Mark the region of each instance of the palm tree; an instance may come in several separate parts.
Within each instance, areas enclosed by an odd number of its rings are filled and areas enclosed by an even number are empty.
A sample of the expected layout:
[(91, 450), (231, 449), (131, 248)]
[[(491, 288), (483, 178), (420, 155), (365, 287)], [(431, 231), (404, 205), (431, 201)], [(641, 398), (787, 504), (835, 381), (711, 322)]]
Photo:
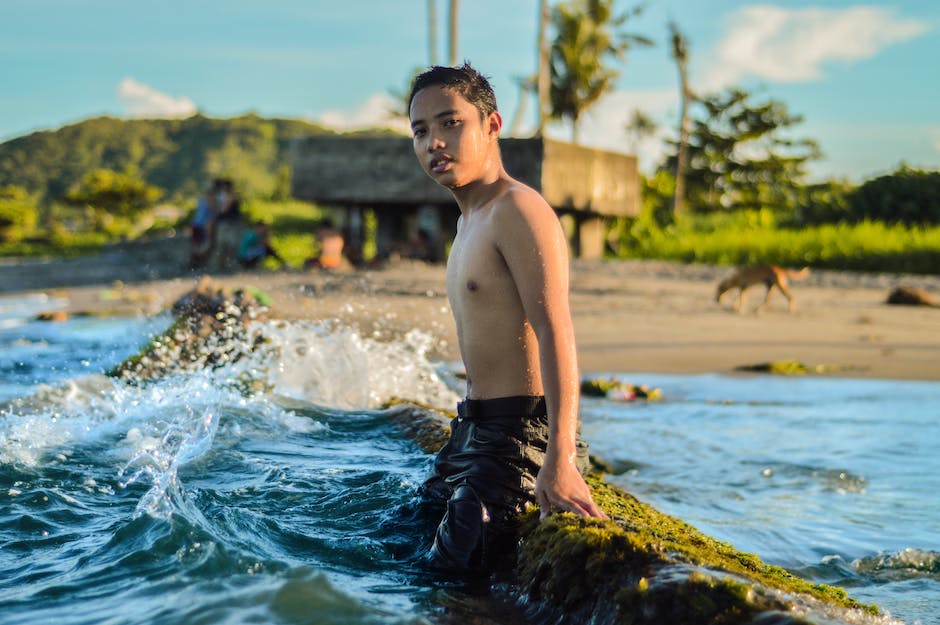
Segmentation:
[(615, 17), (613, 11), (614, 0), (570, 0), (555, 5), (552, 18), (556, 33), (552, 46), (550, 62), (551, 74), (550, 97), (553, 118), (569, 118), (572, 125), (572, 140), (577, 144), (579, 122), (582, 114), (613, 88), (615, 80), (621, 72), (606, 64), (608, 59), (625, 62), (627, 49), (635, 45), (652, 45), (652, 40), (639, 35), (623, 33), (620, 29), (628, 19), (642, 13), (642, 6)]
[(694, 96), (689, 85), (687, 69), (688, 59), (688, 43), (686, 38), (678, 29), (677, 25), (672, 20), (669, 24), (672, 48), (671, 55), (677, 66), (679, 75), (680, 93), (680, 106), (679, 139), (675, 177), (676, 181), (673, 202), (673, 215), (677, 216), (685, 211), (685, 180), (688, 163), (688, 106)]
[(540, 0), (539, 4), (538, 29), (537, 41), (538, 55), (536, 83), (536, 90), (538, 106), (536, 136), (541, 137), (544, 133), (544, 127), (547, 119), (550, 94), (550, 77), (549, 73), (550, 57), (550, 48), (547, 42), (547, 33), (551, 18), (551, 13), (548, 0)]
[(639, 109), (634, 109), (632, 116), (626, 126), (626, 129), (631, 136), (631, 143), (630, 150), (635, 153), (638, 151), (639, 145), (643, 139), (654, 135), (658, 129), (656, 122), (648, 115)]

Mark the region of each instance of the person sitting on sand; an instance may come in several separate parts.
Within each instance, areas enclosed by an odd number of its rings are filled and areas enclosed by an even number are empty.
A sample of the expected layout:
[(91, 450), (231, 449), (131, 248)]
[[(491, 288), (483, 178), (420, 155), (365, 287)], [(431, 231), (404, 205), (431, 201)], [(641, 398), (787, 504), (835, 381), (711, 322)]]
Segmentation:
[(218, 181), (213, 181), (199, 198), (194, 218), (191, 224), (191, 251), (189, 265), (190, 269), (197, 269), (205, 265), (211, 253), (216, 219), (218, 212)]
[(219, 222), (230, 221), (241, 221), (241, 215), (240, 200), (235, 190), (233, 181), (229, 179), (218, 179), (218, 206), (219, 204), (218, 219)]
[(269, 227), (264, 221), (258, 221), (251, 230), (244, 235), (240, 244), (237, 257), (240, 264), (246, 268), (255, 268), (266, 258), (271, 257), (283, 265), (287, 264), (271, 246), (269, 241), (270, 235)]
[(320, 251), (314, 256), (304, 261), (304, 269), (320, 268), (319, 269), (335, 270), (348, 263), (343, 256), (344, 240), (341, 232), (328, 224), (317, 229), (315, 236)]
[(458, 67), (433, 67), (416, 77), (409, 96), (409, 109), (414, 151), (422, 167), (433, 180), (451, 191), (460, 209), (456, 235), (447, 261), (446, 280), (448, 299), (455, 318), (459, 348), (466, 372), (466, 399), (458, 404), (449, 440), (435, 459), (434, 472), (420, 490), (429, 500), (447, 503), (427, 559), (433, 567), (459, 571), (492, 570), (510, 566), (518, 539), (518, 515), (528, 503), (538, 505), (542, 519), (555, 511), (568, 511), (584, 517), (604, 517), (581, 474), (587, 470), (587, 446), (578, 438), (579, 378), (573, 327), (568, 300), (568, 263), (566, 238), (555, 212), (536, 191), (508, 176), (502, 164), (498, 140), (502, 124), (491, 85), (478, 71), (468, 64)]
[(213, 253), (210, 264), (213, 269), (223, 271), (235, 268), (240, 243), (250, 229), (247, 224), (242, 221), (240, 210), (240, 201), (237, 195), (232, 181), (225, 178), (218, 178), (217, 183), (218, 190), (216, 196), (218, 211), (215, 223)]

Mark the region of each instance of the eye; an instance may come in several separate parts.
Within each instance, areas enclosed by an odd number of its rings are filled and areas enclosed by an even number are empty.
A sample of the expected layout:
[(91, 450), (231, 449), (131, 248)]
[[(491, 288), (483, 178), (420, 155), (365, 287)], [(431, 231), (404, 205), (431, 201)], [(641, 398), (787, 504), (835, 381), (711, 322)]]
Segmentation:
[(453, 118), (445, 121), (443, 125), (445, 126), (443, 127), (452, 127), (456, 126), (460, 124), (460, 120), (458, 119), (453, 119)]
[(426, 133), (426, 129), (422, 128), (418, 128), (413, 130), (413, 135), (415, 138), (419, 138), (425, 135)]

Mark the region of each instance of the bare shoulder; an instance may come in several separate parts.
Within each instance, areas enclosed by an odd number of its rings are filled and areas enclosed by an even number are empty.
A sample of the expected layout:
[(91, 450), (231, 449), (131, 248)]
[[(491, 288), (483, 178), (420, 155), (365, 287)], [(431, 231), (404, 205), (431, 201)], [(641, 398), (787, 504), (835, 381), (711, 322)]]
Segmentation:
[(541, 229), (547, 226), (553, 226), (558, 224), (558, 219), (554, 211), (540, 194), (529, 186), (514, 181), (494, 203), (493, 210), (493, 219), (500, 231), (515, 234), (520, 229)]

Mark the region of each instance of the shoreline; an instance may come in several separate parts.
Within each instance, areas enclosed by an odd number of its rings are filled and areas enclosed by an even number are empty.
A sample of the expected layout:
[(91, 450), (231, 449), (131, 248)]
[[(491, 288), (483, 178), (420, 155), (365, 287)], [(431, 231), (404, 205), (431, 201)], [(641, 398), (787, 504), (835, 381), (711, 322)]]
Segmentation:
[[(778, 361), (797, 361), (811, 367), (828, 367), (814, 376), (940, 381), (940, 309), (884, 304), (890, 289), (900, 285), (921, 287), (935, 297), (940, 296), (940, 276), (907, 276), (812, 270), (808, 279), (791, 284), (797, 306), (791, 316), (781, 295), (774, 292), (764, 314), (738, 314), (714, 302), (715, 286), (732, 268), (650, 261), (574, 261), (571, 270), (571, 305), (582, 375), (674, 373), (748, 375), (735, 368)], [(213, 282), (230, 289), (252, 285), (271, 296), (271, 317), (293, 320), (338, 320), (365, 335), (392, 340), (417, 327), (432, 337), (431, 357), (449, 361), (459, 361), (454, 326), (446, 300), (443, 266), (398, 260), (381, 269), (342, 272), (261, 271), (211, 275)], [(169, 277), (165, 268), (149, 268), (136, 263), (133, 273), (125, 261), (100, 259), (92, 275), (79, 275), (88, 261), (31, 261), (0, 263), (0, 288), (0, 299), (40, 293), (66, 300), (63, 310), (70, 315), (150, 315), (166, 309), (204, 274)], [(762, 285), (748, 290), (748, 310), (764, 299)]]

